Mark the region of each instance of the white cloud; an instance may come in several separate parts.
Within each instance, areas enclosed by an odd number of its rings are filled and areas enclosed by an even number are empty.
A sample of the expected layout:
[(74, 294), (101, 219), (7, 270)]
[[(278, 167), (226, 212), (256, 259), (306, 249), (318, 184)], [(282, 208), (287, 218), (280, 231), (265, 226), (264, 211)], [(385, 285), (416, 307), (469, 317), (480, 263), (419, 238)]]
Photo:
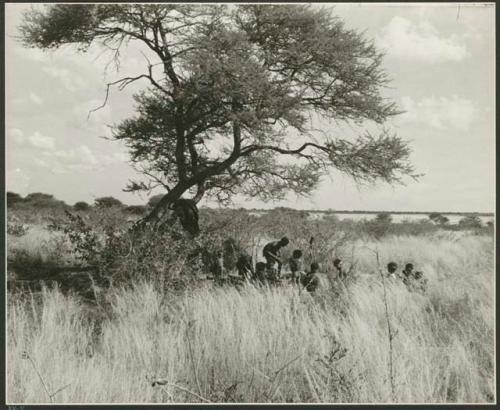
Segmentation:
[(70, 118), (71, 126), (78, 128), (88, 133), (99, 136), (110, 137), (112, 133), (108, 125), (112, 122), (112, 112), (109, 103), (103, 107), (98, 109), (97, 108), (102, 106), (104, 100), (104, 96), (103, 99), (93, 99), (74, 105), (72, 112), (72, 117)]
[(432, 63), (450, 61), (459, 61), (463, 59), (467, 56), (467, 51), (464, 45), (459, 43), (456, 37), (445, 38), (440, 36), (436, 29), (430, 24), (426, 22), (421, 22), (417, 24), (396, 15), (383, 30), (382, 35), (377, 38), (377, 42), (380, 47), (386, 50), (388, 55), (408, 60), (415, 60)]
[(41, 105), (43, 101), (42, 98), (38, 96), (38, 95), (33, 92), (31, 92), (29, 96), (30, 101), (34, 103), (34, 104)]
[(20, 145), (22, 145), (23, 144), (25, 140), (23, 131), (19, 129), (15, 128), (11, 128), (8, 132), (9, 138), (10, 138), (16, 143)]
[(98, 159), (87, 145), (82, 145), (79, 147), (66, 150), (48, 151), (44, 151), (42, 154), (44, 159), (38, 159), (35, 163), (41, 167), (48, 168), (53, 172), (59, 174), (96, 169), (99, 163)]
[(37, 131), (32, 135), (28, 138), (29, 141), (32, 146), (38, 148), (50, 149), (54, 149), (55, 147), (55, 142), (54, 138), (42, 135), (42, 134)]
[(41, 167), (48, 168), (50, 168), (50, 165), (45, 161), (39, 158), (35, 158), (34, 161), (35, 164)]
[(48, 74), (52, 77), (58, 79), (62, 84), (68, 91), (73, 92), (83, 89), (86, 85), (85, 81), (78, 75), (76, 73), (65, 68), (61, 68), (53, 66), (42, 67), (42, 71)]
[(118, 163), (124, 163), (128, 162), (130, 158), (128, 153), (123, 151), (119, 151), (114, 153), (110, 155), (108, 154), (104, 154), (100, 156), (100, 161), (105, 165), (112, 165)]
[(401, 103), (402, 109), (408, 112), (401, 115), (401, 121), (406, 122), (426, 124), (434, 128), (439, 129), (453, 128), (458, 130), (465, 131), (469, 129), (471, 125), (476, 119), (479, 111), (472, 101), (456, 96), (450, 98), (442, 97), (427, 97), (415, 102), (411, 97), (406, 96), (401, 98)]

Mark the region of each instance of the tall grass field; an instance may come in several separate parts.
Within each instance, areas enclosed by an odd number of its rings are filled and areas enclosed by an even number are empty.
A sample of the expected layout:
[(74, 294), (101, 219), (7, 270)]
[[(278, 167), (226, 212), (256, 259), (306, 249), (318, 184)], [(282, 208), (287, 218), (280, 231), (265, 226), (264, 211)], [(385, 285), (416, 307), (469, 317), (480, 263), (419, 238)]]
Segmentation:
[[(208, 281), (191, 291), (183, 293), (164, 292), (150, 282), (138, 281), (131, 287), (114, 287), (90, 304), (77, 295), (47, 288), (38, 293), (7, 294), (7, 402), (12, 403), (206, 403), (214, 402), (329, 403), (490, 403), (495, 401), (494, 308), (494, 249), (492, 235), (457, 235), (433, 233), (426, 236), (387, 236), (377, 241), (354, 241), (348, 245), (356, 262), (352, 280), (313, 295), (295, 286), (258, 287), (248, 284), (240, 288), (228, 286), (218, 287)], [(411, 292), (399, 281), (383, 278), (379, 271), (392, 259), (401, 266), (411, 260), (429, 281), (426, 294)]]

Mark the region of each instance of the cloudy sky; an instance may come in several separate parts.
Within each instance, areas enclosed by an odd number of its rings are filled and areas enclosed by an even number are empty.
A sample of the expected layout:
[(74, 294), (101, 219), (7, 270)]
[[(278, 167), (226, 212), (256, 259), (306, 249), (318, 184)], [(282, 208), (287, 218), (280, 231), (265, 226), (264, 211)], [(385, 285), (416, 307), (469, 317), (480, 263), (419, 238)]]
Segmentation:
[[(425, 174), (418, 182), (408, 181), (406, 185), (393, 187), (383, 184), (370, 187), (358, 187), (348, 178), (333, 172), (310, 198), (296, 198), (293, 194), (285, 201), (266, 204), (256, 200), (236, 199), (235, 206), (266, 208), (274, 206), (287, 206), (306, 209), (343, 209), (421, 211), (493, 211), (495, 207), (495, 161), (494, 6), (488, 5), (424, 4), (405, 4), (338, 4), (334, 12), (345, 20), (347, 27), (363, 30), (386, 54), (384, 67), (392, 79), (391, 87), (387, 92), (406, 112), (392, 121), (390, 125), (400, 135), (411, 142), (413, 162), (418, 172)], [(97, 197), (111, 195), (129, 204), (142, 204), (148, 197), (121, 192), (129, 179), (136, 174), (127, 163), (127, 151), (117, 143), (101, 138), (109, 134), (108, 124), (113, 124), (133, 113), (132, 93), (147, 84), (139, 84), (123, 92), (113, 91), (106, 107), (88, 116), (88, 111), (102, 103), (107, 82), (129, 74), (136, 75), (143, 71), (144, 63), (136, 49), (124, 55), (119, 74), (111, 67), (105, 72), (104, 67), (110, 58), (95, 49), (86, 54), (77, 54), (71, 48), (48, 53), (22, 47), (15, 39), (22, 12), (30, 5), (6, 3), (6, 179), (7, 189), (24, 195), (31, 192), (46, 192), (71, 204), (80, 200), (91, 202)], [(343, 131), (329, 125), (325, 131), (338, 134)]]

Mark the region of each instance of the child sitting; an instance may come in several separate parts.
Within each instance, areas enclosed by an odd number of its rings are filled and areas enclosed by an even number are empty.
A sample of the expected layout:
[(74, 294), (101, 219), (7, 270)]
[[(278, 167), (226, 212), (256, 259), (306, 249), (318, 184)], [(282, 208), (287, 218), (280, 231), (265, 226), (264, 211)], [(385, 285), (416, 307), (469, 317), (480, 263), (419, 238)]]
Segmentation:
[(320, 280), (318, 276), (319, 267), (319, 263), (313, 262), (310, 267), (310, 272), (309, 272), (305, 275), (302, 278), (301, 283), (305, 288), (308, 292), (314, 293), (318, 288), (320, 284)]

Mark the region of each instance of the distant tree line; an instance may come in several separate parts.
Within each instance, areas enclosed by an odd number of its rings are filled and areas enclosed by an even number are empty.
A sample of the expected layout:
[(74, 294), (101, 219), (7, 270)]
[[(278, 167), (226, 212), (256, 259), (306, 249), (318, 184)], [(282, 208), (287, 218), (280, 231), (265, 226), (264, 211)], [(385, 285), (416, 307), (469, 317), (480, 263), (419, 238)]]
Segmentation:
[[(150, 206), (149, 201), (147, 205), (126, 205), (119, 200), (111, 196), (97, 197), (92, 205), (84, 201), (78, 201), (72, 206), (67, 204), (63, 201), (57, 199), (52, 195), (38, 192), (29, 194), (24, 197), (17, 193), (8, 191), (6, 194), (7, 208), (10, 210), (22, 209), (47, 210), (65, 210), (81, 212), (89, 211), (93, 208), (98, 209), (105, 209), (114, 208), (119, 209), (126, 213), (134, 215), (141, 215), (145, 213)], [(154, 199), (156, 197), (152, 197), (150, 201)]]
[[(119, 209), (126, 213), (131, 215), (142, 216), (152, 209), (156, 207), (164, 195), (160, 194), (150, 197), (145, 205), (126, 205), (119, 200), (111, 196), (97, 197), (92, 205), (84, 201), (78, 201), (72, 206), (65, 203), (64, 201), (56, 199), (53, 195), (37, 192), (28, 194), (24, 197), (14, 192), (8, 191), (6, 194), (7, 206), (9, 210), (22, 209), (49, 210), (71, 210), (79, 212), (84, 212), (94, 209)], [(298, 218), (307, 218), (310, 212), (326, 214), (329, 219), (338, 220), (335, 214), (338, 211), (315, 211), (301, 210), (285, 207), (277, 207), (271, 210), (246, 209), (240, 208), (239, 211), (248, 213), (253, 212), (259, 212), (288, 215)], [(378, 232), (386, 231), (388, 226), (393, 223), (392, 214), (401, 214), (401, 212), (379, 212), (372, 221), (368, 221), (371, 227)], [(483, 213), (472, 213), (463, 216), (458, 222), (458, 226), (465, 229), (474, 228), (480, 228), (484, 226), (480, 217)], [(433, 224), (442, 227), (450, 226), (449, 218), (441, 213), (436, 212), (428, 213), (428, 219), (420, 221), (422, 223), (426, 221)], [(348, 213), (355, 214), (362, 213), (369, 214), (370, 212), (353, 211), (349, 212), (343, 211), (340, 213)], [(488, 221), (485, 225), (489, 227), (493, 227), (493, 221)], [(406, 212), (403, 214), (421, 214), (418, 212)], [(449, 212), (449, 215), (456, 213)], [(210, 208), (203, 207), (205, 210)]]

